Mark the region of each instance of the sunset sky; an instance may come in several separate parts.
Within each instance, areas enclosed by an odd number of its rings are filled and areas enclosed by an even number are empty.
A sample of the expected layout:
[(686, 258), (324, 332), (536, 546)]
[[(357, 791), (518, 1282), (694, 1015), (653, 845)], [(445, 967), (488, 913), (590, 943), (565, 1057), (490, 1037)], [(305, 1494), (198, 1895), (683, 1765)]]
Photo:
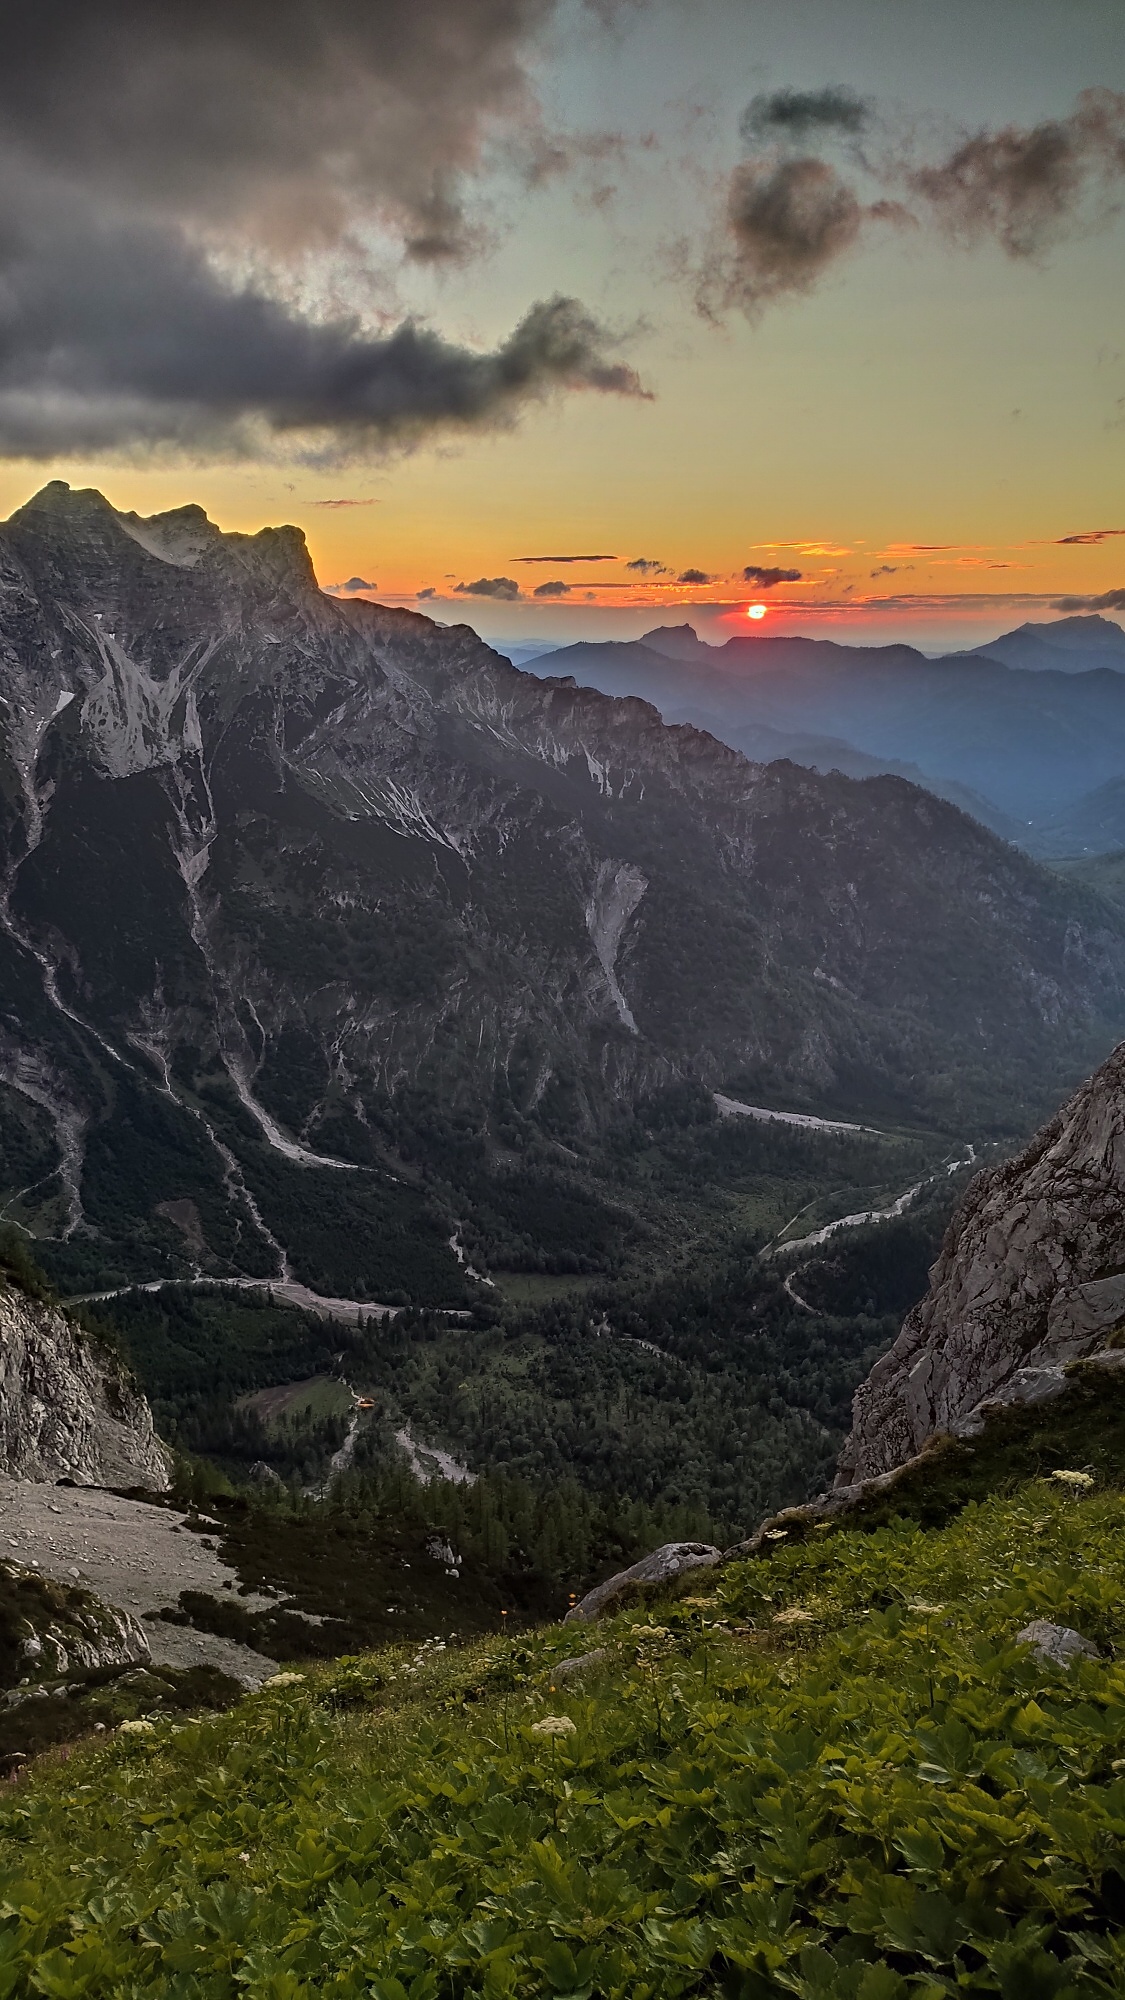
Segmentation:
[(1125, 46), (1121, 0), (425, 0), (105, 1), (48, 0), (15, 32), (0, 81), (0, 165), (10, 193), (0, 254), (0, 511), (59, 476), (147, 513), (194, 499), (227, 529), (294, 520), (306, 531), (322, 584), (362, 578), (376, 594), (502, 639), (625, 636), (688, 617), (711, 639), (752, 629), (960, 646), (1063, 607), (1125, 610)]

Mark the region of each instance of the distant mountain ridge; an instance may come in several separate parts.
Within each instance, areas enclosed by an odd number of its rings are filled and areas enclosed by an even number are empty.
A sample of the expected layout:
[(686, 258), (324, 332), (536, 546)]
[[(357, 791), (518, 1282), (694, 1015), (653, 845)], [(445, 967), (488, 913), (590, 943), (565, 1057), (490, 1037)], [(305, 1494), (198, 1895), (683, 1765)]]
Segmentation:
[(1102, 667), (1125, 673), (1125, 631), (1114, 621), (1095, 614), (1068, 616), (1049, 622), (1029, 622), (972, 650), (977, 656), (990, 658), (1020, 670), (1083, 673)]
[[(668, 722), (692, 722), (754, 758), (788, 756), (815, 769), (901, 774), (962, 805), (994, 830), (1037, 853), (1052, 854), (1050, 826), (1104, 784), (1125, 774), (1125, 632), (1102, 618), (1072, 618), (1045, 627), (1025, 626), (981, 650), (930, 659), (910, 646), (856, 647), (811, 638), (733, 638), (720, 648), (704, 645), (690, 627), (659, 628), (634, 642), (580, 643), (527, 663), (528, 670), (573, 675), (577, 684), (654, 701)], [(1040, 635), (1058, 630), (1066, 635), (1053, 649)]]
[[(756, 765), (695, 727), (666, 727), (653, 707), (518, 671), (465, 628), (321, 592), (298, 529), (225, 536), (194, 506), (143, 520), (54, 482), (0, 528), (0, 963), (0, 1169), (53, 1268), (74, 1289), (165, 1272), (295, 1278), (336, 1299), (416, 1298), (462, 1306), (473, 1297), (450, 1239), (476, 1204), (533, 1245), (560, 1214), (588, 1215), (580, 1158), (629, 1108), (670, 1087), (762, 1089), (801, 1103), (880, 1101), (904, 1116), (964, 1124), (1059, 1088), (1125, 1022), (1125, 927), (1098, 899), (1047, 876), (953, 808), (896, 778), (822, 777), (791, 764)], [(575, 1219), (568, 1242), (597, 1236)]]

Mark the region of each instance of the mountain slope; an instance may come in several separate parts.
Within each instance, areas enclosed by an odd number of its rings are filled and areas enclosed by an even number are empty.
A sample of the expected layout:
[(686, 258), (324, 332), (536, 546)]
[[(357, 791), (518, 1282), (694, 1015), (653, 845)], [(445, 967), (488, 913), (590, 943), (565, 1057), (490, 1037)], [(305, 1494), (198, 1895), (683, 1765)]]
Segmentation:
[[(278, 1679), (225, 1716), (175, 1728), (169, 1720), (80, 1751), (63, 1773), (41, 1768), (0, 1803), (0, 1859), (8, 1886), (6, 1968), (13, 1993), (283, 1995), (289, 2000), (366, 2000), (366, 1995), (617, 1996), (890, 2000), (963, 1993), (1017, 2000), (1115, 2000), (1125, 1968), (1121, 1923), (1123, 1501), (1119, 1490), (1078, 1499), (1040, 1479), (928, 1536), (913, 1524), (771, 1544), (761, 1559), (688, 1575), (680, 1596), (629, 1608), (584, 1644), (570, 1625), (458, 1647), (400, 1648)], [(1076, 1628), (1071, 1659), (1047, 1656), (1034, 1643), (1040, 1622)]]
[(482, 1187), (515, 1217), (535, 1148), (539, 1206), (579, 1198), (575, 1149), (598, 1144), (621, 1108), (684, 1079), (860, 1104), (926, 1120), (1019, 1122), (1023, 1100), (1048, 1097), (1125, 1015), (1125, 935), (1105, 905), (1043, 873), (951, 808), (895, 779), (823, 778), (781, 763), (763, 770), (694, 728), (667, 728), (653, 709), (518, 672), (465, 629), (320, 593), (298, 530), (225, 536), (195, 507), (143, 521), (54, 483), (0, 531), (0, 690), (6, 703), (0, 778), (5, 1179), (37, 1233), (54, 1240), (53, 1269), (76, 1287), (169, 1272), (299, 1277), (316, 1291), (359, 1300), (401, 1295), (457, 1306), (470, 1296), (449, 1235)]

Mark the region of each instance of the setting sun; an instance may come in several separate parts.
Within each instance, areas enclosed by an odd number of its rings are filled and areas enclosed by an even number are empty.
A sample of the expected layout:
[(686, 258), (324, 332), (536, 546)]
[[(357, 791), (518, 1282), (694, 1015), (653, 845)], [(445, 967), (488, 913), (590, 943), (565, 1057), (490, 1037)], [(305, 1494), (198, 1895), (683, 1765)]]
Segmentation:
[(762, 603), (756, 603), (748, 606), (746, 615), (750, 618), (757, 621), (761, 620), (766, 616), (767, 610), (767, 606)]

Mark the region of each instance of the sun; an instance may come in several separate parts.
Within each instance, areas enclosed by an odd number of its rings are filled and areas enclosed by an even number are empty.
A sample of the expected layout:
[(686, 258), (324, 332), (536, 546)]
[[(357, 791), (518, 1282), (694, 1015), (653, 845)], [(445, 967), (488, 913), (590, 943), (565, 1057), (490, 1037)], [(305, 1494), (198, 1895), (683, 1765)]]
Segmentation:
[(763, 603), (756, 603), (748, 606), (746, 615), (751, 619), (757, 621), (764, 619), (767, 613), (767, 606)]

